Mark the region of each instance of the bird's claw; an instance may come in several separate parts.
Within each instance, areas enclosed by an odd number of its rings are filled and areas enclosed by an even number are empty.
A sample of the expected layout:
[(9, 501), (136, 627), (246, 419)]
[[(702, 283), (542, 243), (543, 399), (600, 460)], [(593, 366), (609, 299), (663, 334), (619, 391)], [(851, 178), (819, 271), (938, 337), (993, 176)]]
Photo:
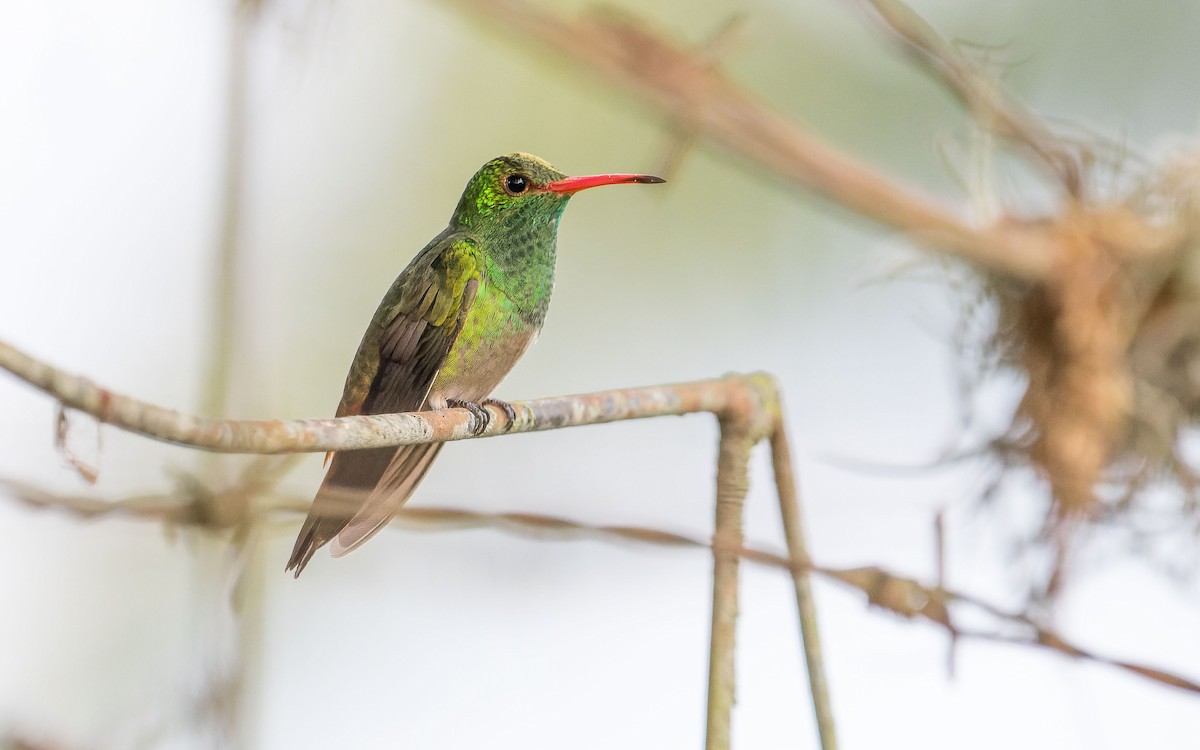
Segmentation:
[(517, 419), (516, 411), (511, 403), (497, 399), (489, 398), (480, 403), (485, 406), (493, 405), (501, 409), (507, 417), (507, 422), (504, 428), (503, 432), (509, 432), (514, 426)]
[(464, 408), (468, 410), (472, 417), (472, 422), (470, 431), (473, 436), (481, 435), (488, 427), (491, 421), (492, 417), (491, 413), (485, 408), (479, 404), (474, 402), (458, 399), (447, 399), (446, 403), (448, 407), (459, 408)]

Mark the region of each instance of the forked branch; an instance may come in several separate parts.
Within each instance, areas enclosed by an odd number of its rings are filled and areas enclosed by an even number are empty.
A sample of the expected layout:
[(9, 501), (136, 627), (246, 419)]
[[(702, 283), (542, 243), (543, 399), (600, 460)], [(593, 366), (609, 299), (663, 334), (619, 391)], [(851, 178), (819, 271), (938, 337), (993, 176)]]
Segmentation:
[[(728, 750), (734, 695), (734, 647), (742, 509), (748, 486), (748, 461), (752, 446), (778, 432), (782, 425), (775, 381), (764, 373), (687, 383), (513, 403), (516, 419), (510, 424), (498, 409), (481, 436), (536, 431), (641, 418), (707, 412), (717, 416), (721, 429), (718, 464), (713, 596), (707, 747), (711, 750)], [(56, 398), (62, 405), (88, 413), (101, 422), (161, 440), (213, 451), (268, 454), (331, 451), (449, 441), (474, 437), (472, 414), (466, 408), (333, 419), (244, 421), (204, 419), (117, 394), (76, 375), (66, 373), (0, 341), (0, 367)], [(801, 537), (788, 536), (799, 563), (789, 568), (796, 585), (805, 645), (816, 640), (816, 623), (810, 596), (805, 607), (798, 595), (807, 590), (808, 556)], [(826, 750), (835, 750), (831, 713), (824, 678), (814, 655), (808, 655), (814, 707), (819, 722), (829, 722), (819, 730)], [(779, 492), (788, 528), (798, 529), (799, 510), (793, 488)], [(202, 507), (168, 517), (178, 521), (215, 517)], [(30, 502), (44, 502), (46, 498), (25, 490), (22, 494)], [(81, 514), (96, 510), (83, 502), (76, 507)], [(139, 500), (126, 508), (144, 512)]]

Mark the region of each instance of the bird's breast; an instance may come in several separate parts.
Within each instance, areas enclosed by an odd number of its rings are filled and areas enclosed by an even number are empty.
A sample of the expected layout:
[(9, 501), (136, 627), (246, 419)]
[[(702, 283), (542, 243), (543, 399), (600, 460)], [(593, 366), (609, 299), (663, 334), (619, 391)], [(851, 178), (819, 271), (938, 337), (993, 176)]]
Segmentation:
[(507, 298), (499, 288), (482, 278), (475, 299), (468, 313), (461, 331), (445, 360), (431, 388), (428, 401), (431, 406), (440, 406), (445, 399), (460, 399), (475, 402), (485, 399), (513, 367), (537, 336), (538, 327), (523, 317), (521, 310)]

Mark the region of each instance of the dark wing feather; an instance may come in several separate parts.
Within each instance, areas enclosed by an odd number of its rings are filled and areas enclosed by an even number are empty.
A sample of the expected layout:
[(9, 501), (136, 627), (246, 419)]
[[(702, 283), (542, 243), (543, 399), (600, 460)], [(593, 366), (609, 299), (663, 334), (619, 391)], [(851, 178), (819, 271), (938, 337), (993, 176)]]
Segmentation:
[[(363, 340), (350, 372), (337, 415), (393, 413), (420, 409), (437, 374), (461, 330), (476, 293), (481, 262), (477, 246), (467, 238), (446, 232), (431, 242), (403, 272), (381, 304)], [(343, 554), (367, 540), (405, 502), (436, 456), (441, 445), (416, 445), (336, 453), (295, 544), (288, 566), (298, 576), (316, 550), (336, 536), (340, 539), (334, 554)]]

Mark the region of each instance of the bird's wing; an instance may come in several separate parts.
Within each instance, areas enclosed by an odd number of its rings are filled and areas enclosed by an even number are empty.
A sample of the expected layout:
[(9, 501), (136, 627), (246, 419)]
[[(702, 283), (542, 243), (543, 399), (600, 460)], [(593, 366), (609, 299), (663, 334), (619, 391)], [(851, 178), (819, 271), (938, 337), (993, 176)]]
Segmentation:
[[(393, 413), (420, 409), (437, 374), (460, 331), (475, 297), (483, 262), (477, 245), (467, 237), (445, 233), (424, 249), (397, 280), (381, 304), (355, 358), (337, 415)], [(294, 548), (288, 567), (299, 572), (318, 548), (336, 536), (335, 554), (343, 554), (364, 542), (384, 524), (407, 499), (441, 447), (431, 444), (341, 452), (334, 455), (332, 463)]]
[(413, 260), (396, 281), (381, 303), (364, 338), (346, 381), (346, 385), (337, 411), (338, 415), (389, 413), (413, 410), (420, 407), (458, 332), (472, 302), (483, 263), (477, 244), (468, 237), (447, 230), (428, 244)]

